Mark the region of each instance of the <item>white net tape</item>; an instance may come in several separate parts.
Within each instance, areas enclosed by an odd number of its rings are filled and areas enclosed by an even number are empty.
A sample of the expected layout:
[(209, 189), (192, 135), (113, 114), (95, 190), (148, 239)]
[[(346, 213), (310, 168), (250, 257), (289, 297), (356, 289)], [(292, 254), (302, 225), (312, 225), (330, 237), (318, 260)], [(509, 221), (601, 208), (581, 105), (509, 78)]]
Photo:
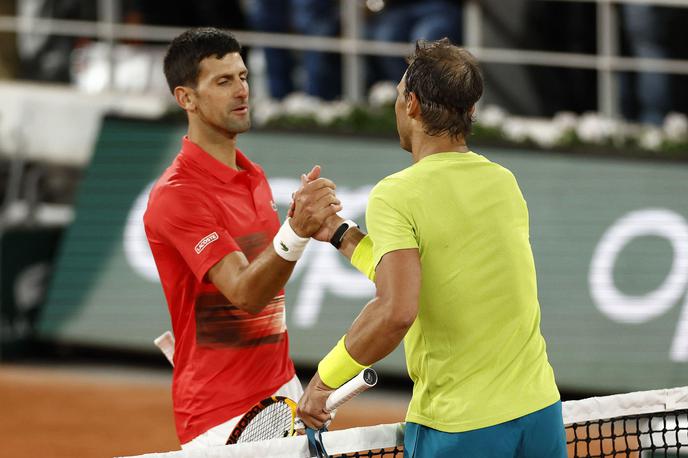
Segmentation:
[[(675, 388), (631, 393), (591, 398), (563, 403), (563, 419), (565, 425), (577, 424), (620, 417), (675, 411), (688, 409), (688, 387)], [(139, 455), (139, 458), (261, 458), (269, 457), (282, 458), (304, 458), (309, 456), (306, 436), (299, 436), (259, 442), (244, 443), (228, 446), (209, 447), (205, 449)], [(323, 442), (329, 454), (338, 454), (374, 449), (388, 448), (403, 444), (403, 423), (356, 428), (323, 433)], [(643, 444), (664, 444), (670, 447), (680, 444), (688, 445), (687, 420), (672, 415), (658, 416), (647, 420), (648, 431), (681, 429), (678, 433), (667, 434), (659, 432), (641, 433), (647, 428), (641, 427), (639, 438)]]

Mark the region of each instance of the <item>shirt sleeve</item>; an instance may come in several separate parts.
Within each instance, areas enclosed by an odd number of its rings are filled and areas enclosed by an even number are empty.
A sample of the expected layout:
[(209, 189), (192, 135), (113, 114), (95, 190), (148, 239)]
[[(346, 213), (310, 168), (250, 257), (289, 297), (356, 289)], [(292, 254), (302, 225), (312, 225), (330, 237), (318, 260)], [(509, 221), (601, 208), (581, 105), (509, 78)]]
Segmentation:
[(350, 261), (353, 266), (362, 273), (367, 276), (370, 280), (375, 281), (375, 266), (373, 263), (373, 244), (370, 235), (366, 235), (357, 245), (352, 254)]
[(205, 203), (198, 197), (178, 192), (169, 193), (158, 201), (153, 226), (159, 237), (178, 251), (199, 282), (203, 282), (209, 269), (229, 253), (241, 250), (238, 244)]
[(383, 256), (390, 252), (402, 249), (418, 248), (419, 246), (411, 212), (408, 207), (409, 193), (405, 182), (399, 179), (385, 178), (371, 192), (366, 212), (366, 223), (369, 235), (373, 243), (372, 265), (376, 268)]

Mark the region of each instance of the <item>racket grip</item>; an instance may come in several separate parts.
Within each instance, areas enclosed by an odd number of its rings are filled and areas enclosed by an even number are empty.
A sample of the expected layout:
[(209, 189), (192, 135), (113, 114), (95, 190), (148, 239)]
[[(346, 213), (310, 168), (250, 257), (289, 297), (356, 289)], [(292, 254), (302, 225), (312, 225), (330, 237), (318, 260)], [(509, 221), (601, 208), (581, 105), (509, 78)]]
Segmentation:
[(168, 360), (171, 365), (174, 366), (173, 360), (174, 354), (175, 339), (170, 331), (167, 331), (161, 335), (154, 340), (154, 344), (159, 348)]
[(331, 411), (337, 408), (352, 398), (369, 388), (373, 387), (377, 383), (378, 377), (374, 369), (370, 368), (366, 368), (353, 378), (332, 393), (327, 399), (325, 407), (327, 411)]

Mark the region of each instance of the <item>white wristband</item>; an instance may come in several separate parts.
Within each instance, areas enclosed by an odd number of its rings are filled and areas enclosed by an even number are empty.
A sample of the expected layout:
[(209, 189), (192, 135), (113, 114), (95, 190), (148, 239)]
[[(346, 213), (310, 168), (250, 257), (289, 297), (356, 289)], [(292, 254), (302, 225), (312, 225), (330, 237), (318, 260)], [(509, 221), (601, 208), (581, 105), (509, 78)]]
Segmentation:
[(297, 261), (301, 256), (307, 245), (310, 238), (303, 238), (297, 235), (292, 228), (289, 222), (291, 218), (287, 218), (276, 235), (273, 240), (273, 246), (275, 251), (279, 256), (288, 261)]

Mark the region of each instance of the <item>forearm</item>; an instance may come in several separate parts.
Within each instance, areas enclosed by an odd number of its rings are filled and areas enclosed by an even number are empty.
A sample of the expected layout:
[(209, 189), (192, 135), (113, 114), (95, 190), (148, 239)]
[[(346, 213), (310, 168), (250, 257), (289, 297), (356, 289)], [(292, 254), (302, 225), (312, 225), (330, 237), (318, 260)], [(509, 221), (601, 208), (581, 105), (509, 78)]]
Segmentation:
[(390, 313), (395, 307), (384, 304), (381, 298), (376, 297), (367, 304), (352, 325), (346, 336), (346, 348), (352, 358), (363, 365), (371, 365), (385, 357), (395, 349), (403, 339), (412, 323), (402, 320)]
[(328, 388), (337, 388), (365, 368), (385, 357), (395, 349), (404, 337), (409, 327), (393, 318), (389, 319), (389, 306), (384, 304), (380, 298), (377, 297), (367, 304), (348, 332), (326, 356), (318, 365), (318, 376)]
[(362, 367), (373, 364), (391, 353), (400, 343), (415, 320), (418, 312), (418, 303), (421, 275), (418, 249), (405, 249), (387, 253), (380, 262), (376, 280), (377, 296), (365, 306), (347, 333), (319, 364), (318, 373), (323, 382), (331, 388), (336, 388), (360, 371)]
[(278, 256), (270, 244), (257, 258), (240, 270), (236, 283), (237, 287), (234, 293), (236, 305), (241, 308), (251, 313), (258, 313), (264, 309), (285, 286), (297, 262), (288, 261)]
[(258, 313), (283, 289), (293, 270), (296, 262), (300, 257), (305, 249), (309, 239), (297, 235), (291, 228), (289, 221), (286, 221), (268, 246), (254, 259), (250, 263), (241, 251), (230, 253), (209, 270), (208, 277), (213, 283), (233, 305), (250, 313)]

